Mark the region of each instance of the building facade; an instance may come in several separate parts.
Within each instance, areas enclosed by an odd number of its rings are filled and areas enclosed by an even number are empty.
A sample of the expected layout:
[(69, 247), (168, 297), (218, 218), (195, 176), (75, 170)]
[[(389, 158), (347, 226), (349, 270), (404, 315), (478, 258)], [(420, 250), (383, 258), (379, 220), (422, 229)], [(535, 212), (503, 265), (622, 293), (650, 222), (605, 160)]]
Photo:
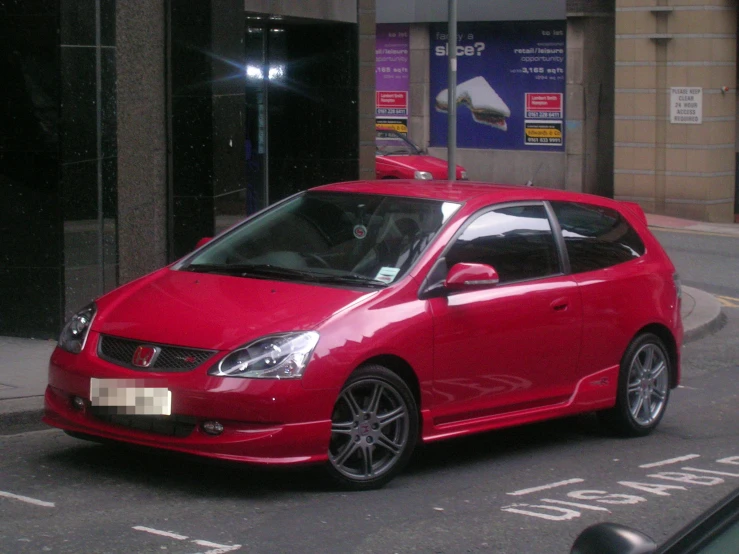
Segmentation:
[(0, 335), (55, 337), (65, 318), (101, 294), (183, 256), (201, 239), (285, 196), (325, 182), (374, 176), (374, 0), (317, 0), (299, 3), (273, 0), (0, 0), (0, 122), (0, 224), (5, 239), (0, 250)]
[[(183, 256), (201, 239), (288, 195), (325, 182), (374, 177), (376, 125), (400, 128), (434, 155), (446, 158), (446, 0), (126, 0), (0, 0), (0, 232), (0, 335), (55, 337), (65, 318), (97, 296)], [(737, 0), (459, 0), (458, 159), (473, 179), (564, 188), (639, 202), (647, 211), (711, 221), (734, 221), (739, 211), (737, 176)]]

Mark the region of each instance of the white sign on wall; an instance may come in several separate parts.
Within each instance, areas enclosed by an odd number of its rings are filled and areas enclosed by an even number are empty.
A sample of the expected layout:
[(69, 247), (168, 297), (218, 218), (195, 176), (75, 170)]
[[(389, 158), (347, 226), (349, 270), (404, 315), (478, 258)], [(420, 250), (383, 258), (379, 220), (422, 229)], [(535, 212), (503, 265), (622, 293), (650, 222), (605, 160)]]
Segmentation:
[(672, 124), (702, 124), (702, 111), (703, 105), (702, 88), (690, 87), (671, 87), (671, 97), (670, 120)]

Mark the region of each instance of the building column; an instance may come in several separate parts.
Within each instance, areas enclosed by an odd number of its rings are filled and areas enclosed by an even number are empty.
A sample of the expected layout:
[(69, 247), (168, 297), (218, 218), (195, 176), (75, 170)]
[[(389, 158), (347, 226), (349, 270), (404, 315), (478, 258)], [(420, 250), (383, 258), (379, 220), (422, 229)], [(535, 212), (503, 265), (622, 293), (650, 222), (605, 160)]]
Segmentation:
[(117, 185), (119, 284), (125, 283), (163, 266), (167, 261), (166, 219), (167, 215), (167, 148), (166, 129), (165, 12), (164, 3), (145, 0), (117, 2), (115, 19), (117, 40), (116, 57), (117, 99)]
[[(615, 125), (615, 198), (639, 202), (646, 211), (706, 221), (733, 221), (735, 192), (736, 136), (736, 33), (737, 29), (736, 0), (616, 0), (616, 102)], [(675, 111), (678, 103), (687, 100), (691, 105), (679, 108), (698, 111), (687, 115)]]
[(359, 164), (358, 173), (359, 179), (372, 179), (376, 178), (375, 167), (375, 154), (376, 150), (375, 141), (375, 67), (376, 21), (375, 0), (357, 0), (357, 16), (359, 37), (358, 42), (359, 65), (358, 80), (359, 104)]
[(596, 2), (568, 2), (567, 23), (566, 150), (565, 189), (611, 197), (613, 192), (613, 107), (614, 23), (613, 6), (600, 0)]

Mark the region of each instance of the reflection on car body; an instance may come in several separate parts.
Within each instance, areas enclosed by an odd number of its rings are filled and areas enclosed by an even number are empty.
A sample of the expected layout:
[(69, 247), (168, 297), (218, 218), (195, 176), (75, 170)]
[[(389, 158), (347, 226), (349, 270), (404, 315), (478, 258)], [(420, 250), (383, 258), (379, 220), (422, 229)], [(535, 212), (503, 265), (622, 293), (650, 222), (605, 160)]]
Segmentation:
[[(297, 194), (252, 217), (210, 241), (183, 259), (101, 297), (67, 322), (50, 363), (45, 422), (80, 436), (103, 438), (211, 457), (264, 465), (322, 463), (340, 484), (359, 490), (384, 485), (402, 470), (419, 441), (428, 442), (588, 411), (598, 412), (605, 424), (625, 435), (646, 435), (657, 426), (680, 379), (680, 287), (672, 264), (647, 228), (643, 213), (633, 205), (563, 191), (472, 183), (422, 183), (399, 180), (331, 184)], [(134, 394), (157, 407), (139, 409), (129, 401), (101, 410), (91, 384), (111, 398), (122, 398), (114, 388), (117, 380), (156, 382), (156, 394)]]

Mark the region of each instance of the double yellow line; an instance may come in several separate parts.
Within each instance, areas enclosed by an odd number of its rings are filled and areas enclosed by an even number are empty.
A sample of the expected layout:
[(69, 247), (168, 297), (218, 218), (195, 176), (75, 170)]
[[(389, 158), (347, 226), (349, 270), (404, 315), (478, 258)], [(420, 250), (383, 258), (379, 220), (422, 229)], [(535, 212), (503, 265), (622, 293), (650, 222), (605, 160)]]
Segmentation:
[(739, 308), (739, 298), (730, 297), (728, 296), (714, 295), (721, 304), (725, 307), (735, 308)]
[(656, 226), (649, 226), (649, 229), (654, 232), (654, 231), (675, 233), (692, 234), (710, 236), (715, 236), (731, 238), (739, 238), (735, 235), (730, 234), (726, 233), (720, 233), (705, 231), (694, 230), (680, 229), (669, 228)]

